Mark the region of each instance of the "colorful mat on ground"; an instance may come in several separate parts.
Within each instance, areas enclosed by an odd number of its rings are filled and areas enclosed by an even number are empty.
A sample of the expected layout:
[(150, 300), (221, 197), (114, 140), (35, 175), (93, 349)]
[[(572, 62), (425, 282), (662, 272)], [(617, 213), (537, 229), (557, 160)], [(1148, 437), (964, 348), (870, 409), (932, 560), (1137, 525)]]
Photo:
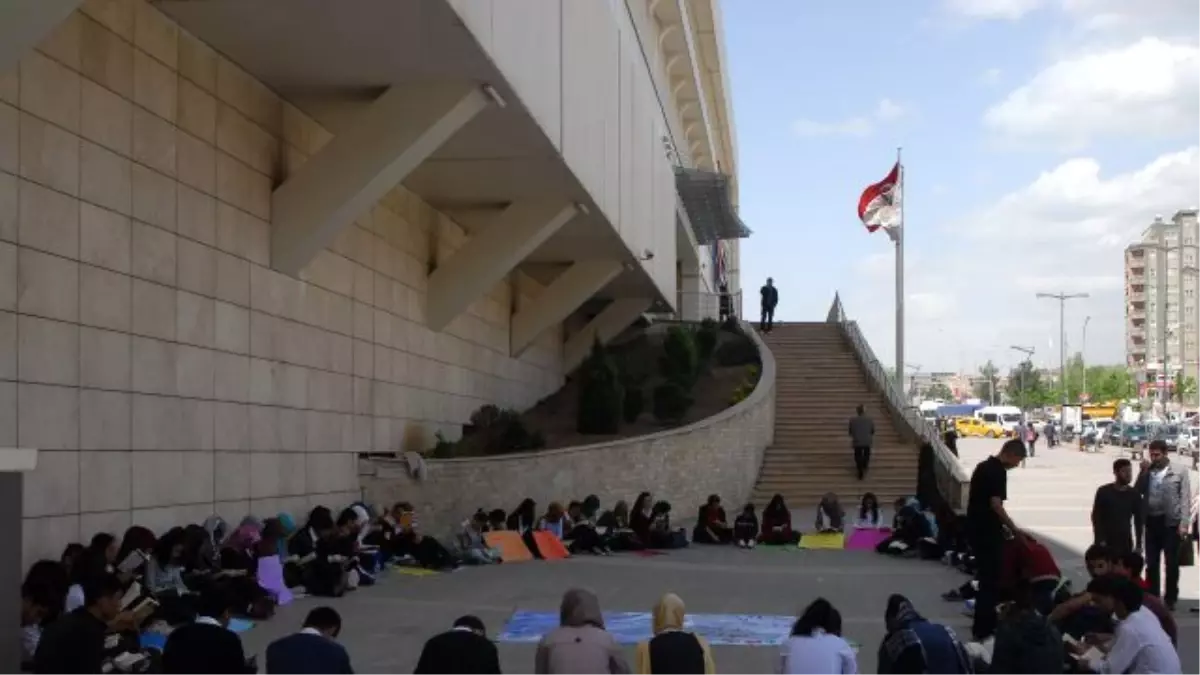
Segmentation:
[(390, 570), (390, 572), (402, 575), (418, 577), (437, 576), (441, 574), (439, 571), (425, 568), (408, 566), (393, 566)]
[(524, 562), (533, 560), (533, 556), (519, 534), (513, 531), (486, 532), (484, 538), (487, 545), (500, 551), (502, 560), (507, 563)]
[(570, 553), (562, 541), (551, 532), (543, 531), (534, 532), (534, 539), (539, 551), (545, 560), (555, 560), (564, 559), (570, 557)]
[[(160, 632), (149, 631), (139, 634), (139, 642), (142, 648), (147, 649), (155, 649), (162, 651), (165, 647), (168, 635)], [(254, 627), (255, 622), (250, 620), (238, 618), (232, 618), (227, 627), (231, 631), (235, 633), (242, 633), (247, 631)]]
[(874, 550), (879, 544), (890, 536), (891, 532), (890, 528), (884, 528), (880, 529), (855, 529), (848, 538), (845, 545), (846, 550)]
[[(787, 638), (796, 619), (790, 616), (765, 615), (709, 614), (689, 614), (685, 627), (708, 640), (711, 645), (751, 646), (770, 646), (782, 644)], [(511, 616), (496, 641), (514, 643), (537, 643), (542, 636), (558, 627), (560, 618), (558, 612), (542, 612), (519, 610)], [(605, 612), (604, 619), (606, 628), (620, 644), (634, 644), (652, 637), (652, 614), (647, 612)], [(851, 642), (856, 650), (858, 644)]]
[(807, 533), (803, 534), (799, 544), (799, 548), (810, 550), (842, 550), (845, 546), (845, 535), (841, 532), (831, 532), (827, 533)]

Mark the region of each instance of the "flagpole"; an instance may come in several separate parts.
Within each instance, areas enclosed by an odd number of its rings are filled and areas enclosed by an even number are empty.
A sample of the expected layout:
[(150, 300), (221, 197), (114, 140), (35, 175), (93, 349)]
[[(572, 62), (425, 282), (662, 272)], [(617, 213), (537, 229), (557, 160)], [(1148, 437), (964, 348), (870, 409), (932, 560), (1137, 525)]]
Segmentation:
[(904, 348), (905, 344), (905, 326), (904, 315), (905, 305), (904, 282), (904, 243), (906, 224), (904, 216), (904, 204), (906, 200), (905, 172), (901, 156), (902, 148), (897, 147), (897, 164), (899, 168), (898, 184), (900, 200), (900, 215), (899, 222), (895, 229), (895, 288), (896, 298), (895, 302), (896, 320), (895, 334), (896, 348), (896, 375), (899, 391), (908, 399), (904, 387), (906, 371)]

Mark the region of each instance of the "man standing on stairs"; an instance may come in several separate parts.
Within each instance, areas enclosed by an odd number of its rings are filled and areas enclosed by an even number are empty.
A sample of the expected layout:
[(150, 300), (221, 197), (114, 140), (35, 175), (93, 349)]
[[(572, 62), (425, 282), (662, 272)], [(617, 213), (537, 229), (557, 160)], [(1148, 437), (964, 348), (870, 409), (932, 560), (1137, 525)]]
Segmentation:
[(859, 404), (856, 409), (856, 415), (849, 420), (848, 433), (851, 439), (859, 481), (863, 480), (867, 471), (870, 459), (871, 448), (875, 431), (875, 426), (872, 419), (865, 415), (864, 406)]
[(760, 331), (766, 333), (772, 332), (773, 324), (773, 318), (775, 309), (778, 302), (778, 292), (773, 283), (773, 278), (768, 278), (765, 285), (760, 289), (761, 303)]

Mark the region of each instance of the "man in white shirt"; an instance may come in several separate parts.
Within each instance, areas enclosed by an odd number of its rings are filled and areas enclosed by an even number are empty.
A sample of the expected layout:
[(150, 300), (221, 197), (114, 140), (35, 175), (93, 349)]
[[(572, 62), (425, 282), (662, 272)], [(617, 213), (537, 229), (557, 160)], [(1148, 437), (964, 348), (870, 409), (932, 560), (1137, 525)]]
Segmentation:
[(1086, 589), (1100, 610), (1114, 614), (1118, 620), (1113, 640), (1104, 660), (1090, 662), (1089, 666), (1098, 673), (1144, 673), (1161, 674), (1182, 672), (1179, 656), (1155, 615), (1142, 606), (1142, 589), (1133, 581), (1127, 578), (1110, 575), (1093, 580)]

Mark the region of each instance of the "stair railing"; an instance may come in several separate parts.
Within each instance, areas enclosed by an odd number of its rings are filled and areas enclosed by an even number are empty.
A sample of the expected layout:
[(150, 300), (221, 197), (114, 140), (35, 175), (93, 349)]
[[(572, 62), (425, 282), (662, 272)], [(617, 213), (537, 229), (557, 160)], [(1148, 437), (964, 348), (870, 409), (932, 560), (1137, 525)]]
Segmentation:
[(869, 376), (892, 409), (916, 435), (933, 447), (938, 470), (939, 489), (954, 508), (965, 508), (967, 492), (969, 488), (969, 477), (934, 426), (920, 414), (919, 408), (908, 402), (893, 378), (889, 377), (886, 368), (877, 358), (856, 322), (847, 318), (839, 295), (835, 293), (834, 299), (827, 316), (827, 322), (838, 324)]

